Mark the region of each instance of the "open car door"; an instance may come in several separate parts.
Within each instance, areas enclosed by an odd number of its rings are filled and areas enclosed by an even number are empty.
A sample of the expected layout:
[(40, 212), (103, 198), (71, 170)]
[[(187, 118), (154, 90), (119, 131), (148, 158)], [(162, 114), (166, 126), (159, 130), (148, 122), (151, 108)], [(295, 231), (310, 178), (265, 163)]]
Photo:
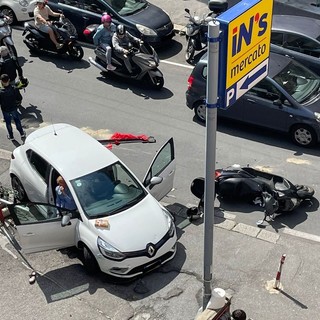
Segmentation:
[[(9, 212), (16, 226), (15, 238), (22, 249), (26, 253), (31, 253), (74, 246), (75, 242), (76, 228), (79, 221), (79, 213), (76, 211), (72, 211), (62, 208), (57, 207), (53, 205), (40, 203), (18, 203), (16, 204), (8, 205)], [(65, 220), (68, 222), (64, 224)]]
[(173, 183), (176, 166), (174, 150), (174, 145), (173, 138), (170, 138), (161, 148), (157, 153), (154, 158), (143, 180), (143, 184), (154, 197), (159, 201), (171, 191), (173, 187)]

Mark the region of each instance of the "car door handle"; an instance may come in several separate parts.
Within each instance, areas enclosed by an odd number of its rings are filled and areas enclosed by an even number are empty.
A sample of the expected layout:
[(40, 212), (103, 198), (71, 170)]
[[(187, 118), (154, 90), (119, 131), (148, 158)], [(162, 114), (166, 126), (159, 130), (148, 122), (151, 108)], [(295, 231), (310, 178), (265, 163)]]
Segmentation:
[(22, 235), (28, 237), (30, 236), (34, 236), (35, 234), (31, 232), (29, 232), (27, 233)]
[(84, 21), (85, 20), (89, 20), (90, 19), (86, 16), (83, 16)]
[(255, 103), (256, 101), (252, 99), (247, 99), (247, 101), (251, 103)]

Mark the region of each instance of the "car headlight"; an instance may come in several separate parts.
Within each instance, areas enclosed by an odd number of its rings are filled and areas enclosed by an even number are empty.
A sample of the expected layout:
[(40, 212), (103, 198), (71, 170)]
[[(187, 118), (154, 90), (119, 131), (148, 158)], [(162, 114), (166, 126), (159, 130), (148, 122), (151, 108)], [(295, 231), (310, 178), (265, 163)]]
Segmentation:
[(168, 225), (168, 230), (169, 228), (168, 233), (169, 237), (172, 237), (174, 235), (175, 229), (174, 220), (172, 216), (169, 211), (163, 208), (164, 209), (162, 209), (167, 219)]
[(28, 5), (28, 1), (26, 0), (20, 0), (19, 3), (22, 7), (27, 7)]
[(156, 36), (157, 34), (154, 30), (143, 25), (137, 24), (136, 25), (136, 26), (138, 30), (142, 35), (147, 36)]
[(97, 245), (102, 255), (107, 258), (113, 260), (123, 260), (126, 258), (125, 254), (122, 253), (111, 245), (99, 237), (98, 237), (97, 241)]
[(316, 112), (314, 112), (314, 115), (317, 121), (320, 122), (320, 113)]

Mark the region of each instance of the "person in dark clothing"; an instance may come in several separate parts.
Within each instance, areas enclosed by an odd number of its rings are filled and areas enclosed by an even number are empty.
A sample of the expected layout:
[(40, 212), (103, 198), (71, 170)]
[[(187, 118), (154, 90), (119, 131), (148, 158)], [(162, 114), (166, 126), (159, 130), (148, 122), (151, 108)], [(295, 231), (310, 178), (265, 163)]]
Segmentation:
[(12, 118), (15, 121), (16, 128), (19, 132), (22, 140), (27, 136), (23, 129), (21, 123), (19, 115), (17, 108), (17, 103), (22, 102), (22, 97), (18, 89), (11, 85), (9, 76), (6, 74), (2, 74), (0, 78), (1, 82), (3, 88), (0, 89), (0, 100), (1, 108), (4, 118), (6, 125), (8, 133), (7, 139), (14, 140), (13, 132), (11, 122)]
[(0, 49), (0, 75), (5, 74), (9, 76), (10, 80), (10, 84), (15, 85), (15, 81), (17, 76), (18, 75), (21, 82), (23, 83), (28, 80), (24, 78), (22, 69), (17, 60), (17, 59), (10, 56), (9, 51), (6, 46), (1, 46)]

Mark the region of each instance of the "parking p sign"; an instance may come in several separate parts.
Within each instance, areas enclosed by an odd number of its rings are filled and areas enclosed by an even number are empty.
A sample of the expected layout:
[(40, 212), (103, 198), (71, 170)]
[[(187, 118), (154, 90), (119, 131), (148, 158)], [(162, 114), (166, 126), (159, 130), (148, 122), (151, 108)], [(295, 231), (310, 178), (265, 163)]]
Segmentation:
[(268, 64), (270, 48), (273, 0), (243, 0), (236, 5), (228, 10), (217, 18), (220, 23), (222, 34), (222, 39), (220, 47), (219, 68), (219, 83), (218, 92), (220, 100), (218, 105), (222, 108), (226, 108), (230, 106), (247, 91), (266, 76), (268, 72)]

